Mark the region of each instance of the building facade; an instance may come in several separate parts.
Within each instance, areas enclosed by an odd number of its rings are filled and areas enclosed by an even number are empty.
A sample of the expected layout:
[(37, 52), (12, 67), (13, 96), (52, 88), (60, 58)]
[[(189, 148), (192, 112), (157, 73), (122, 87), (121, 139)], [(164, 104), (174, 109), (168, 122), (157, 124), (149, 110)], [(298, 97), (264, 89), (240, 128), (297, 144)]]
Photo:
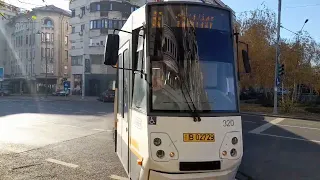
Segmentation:
[[(10, 67), (10, 66), (7, 60), (8, 52), (10, 52), (8, 46), (8, 42), (10, 42), (10, 38), (8, 38), (7, 34), (10, 33), (8, 28), (6, 25), (12, 17), (16, 16), (17, 14), (21, 12), (20, 8), (17, 7), (1, 1), (0, 4), (0, 14), (1, 12), (0, 19), (0, 67), (4, 67), (4, 79), (8, 79), (9, 76), (8, 71)], [(9, 89), (8, 85), (9, 87), (8, 81), (1, 81), (0, 84), (0, 89)]]
[(10, 20), (7, 24), (7, 35), (8, 39), (7, 47), (8, 51), (6, 59), (6, 80), (9, 84), (13, 93), (45, 93), (46, 89), (49, 93), (58, 89), (62, 89), (62, 84), (63, 80), (70, 80), (70, 68), (71, 64), (69, 56), (69, 31), (71, 31), (69, 24), (70, 13), (52, 5), (35, 8), (30, 12), (29, 11), (21, 13), (10, 19)]
[(70, 20), (71, 30), (70, 38), (71, 46), (70, 52), (71, 58), (71, 87), (74, 94), (81, 94), (84, 88), (85, 96), (95, 96), (99, 94), (110, 87), (115, 79), (116, 75), (116, 71), (112, 67), (103, 65), (106, 37), (109, 33), (113, 33), (114, 29), (121, 29), (124, 24), (131, 13), (139, 7), (126, 1), (115, 1), (93, 0), (88, 1), (86, 0), (76, 0), (70, 2), (69, 8), (71, 11), (72, 16)]

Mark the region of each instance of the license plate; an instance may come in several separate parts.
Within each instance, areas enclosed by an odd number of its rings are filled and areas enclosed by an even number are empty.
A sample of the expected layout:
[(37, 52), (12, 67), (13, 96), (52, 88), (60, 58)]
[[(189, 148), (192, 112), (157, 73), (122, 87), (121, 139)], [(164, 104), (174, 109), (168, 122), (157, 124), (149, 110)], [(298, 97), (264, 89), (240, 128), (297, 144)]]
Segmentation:
[(214, 133), (183, 133), (183, 141), (186, 142), (215, 142), (215, 138)]

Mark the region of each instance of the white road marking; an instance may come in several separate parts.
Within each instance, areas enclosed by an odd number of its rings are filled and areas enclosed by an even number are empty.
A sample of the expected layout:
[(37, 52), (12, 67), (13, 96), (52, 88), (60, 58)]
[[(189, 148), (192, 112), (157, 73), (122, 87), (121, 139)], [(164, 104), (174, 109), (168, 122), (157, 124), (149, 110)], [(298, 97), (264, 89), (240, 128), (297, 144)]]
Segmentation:
[(61, 165), (62, 165), (73, 168), (77, 168), (79, 166), (75, 164), (74, 164), (61, 161), (54, 159), (48, 158), (50, 159), (46, 159), (46, 161), (53, 163), (55, 163)]
[(249, 123), (257, 124), (257, 122), (249, 121), (242, 120), (244, 121), (242, 122)]
[(115, 175), (112, 175), (108, 177), (112, 178), (110, 179), (121, 180), (130, 180), (128, 178)]
[(295, 140), (304, 141), (308, 141), (316, 143), (319, 143), (320, 145), (320, 141), (318, 140), (313, 140), (298, 138), (289, 137), (283, 136), (275, 135), (264, 133), (259, 133), (256, 135), (261, 135), (274, 137), (288, 139)]
[(99, 131), (107, 131), (109, 130), (99, 129), (94, 129), (92, 130)]
[(320, 128), (315, 128), (309, 127), (299, 126), (287, 125), (279, 124), (278, 126), (288, 127), (297, 128), (305, 129), (314, 130), (319, 130), (320, 132)]
[(268, 129), (274, 125), (278, 124), (279, 123), (285, 119), (286, 118), (277, 118), (273, 120), (261, 126), (260, 126), (255, 129), (251, 130), (249, 133), (259, 134), (260, 133)]

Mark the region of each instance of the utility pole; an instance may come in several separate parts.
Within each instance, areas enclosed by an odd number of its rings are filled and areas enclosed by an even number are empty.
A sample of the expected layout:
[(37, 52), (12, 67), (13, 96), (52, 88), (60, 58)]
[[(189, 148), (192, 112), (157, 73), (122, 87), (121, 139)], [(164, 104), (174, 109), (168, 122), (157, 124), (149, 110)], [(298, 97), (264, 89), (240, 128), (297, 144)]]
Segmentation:
[[(47, 60), (48, 56), (47, 47), (47, 41), (48, 43), (47, 38), (47, 34), (46, 32), (45, 39), (45, 59), (46, 63), (45, 72), (45, 96), (47, 99), (48, 89), (47, 75), (48, 67), (48, 58)], [(49, 52), (50, 54), (50, 49)]]
[(278, 77), (278, 64), (280, 61), (280, 36), (281, 18), (281, 6), (282, 0), (278, 0), (278, 19), (277, 32), (277, 36), (276, 53), (275, 70), (274, 87), (274, 106), (273, 113), (276, 114), (278, 113), (278, 106), (277, 102), (278, 98), (277, 96), (278, 88), (278, 80), (281, 80)]

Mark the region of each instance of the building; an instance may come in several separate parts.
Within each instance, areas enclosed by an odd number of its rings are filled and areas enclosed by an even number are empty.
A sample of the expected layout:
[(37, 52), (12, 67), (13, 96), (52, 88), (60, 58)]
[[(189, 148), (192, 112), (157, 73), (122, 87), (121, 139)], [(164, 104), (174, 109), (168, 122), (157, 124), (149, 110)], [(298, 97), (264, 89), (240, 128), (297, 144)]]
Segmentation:
[(46, 86), (49, 93), (61, 88), (62, 88), (62, 81), (70, 79), (70, 68), (71, 62), (68, 54), (69, 46), (69, 30), (70, 32), (69, 23), (70, 13), (52, 5), (32, 9), (32, 11), (26, 11), (15, 16), (7, 23), (7, 46), (8, 52), (7, 52), (5, 72), (7, 81), (13, 93), (45, 93)]
[[(7, 42), (10, 41), (7, 36), (8, 29), (6, 25), (12, 17), (16, 16), (21, 10), (17, 7), (11, 5), (2, 1), (0, 3), (0, 49), (0, 55), (1, 53), (0, 60), (0, 67), (3, 67), (4, 69), (5, 76), (4, 77), (6, 80), (8, 77), (8, 71), (10, 67), (9, 63), (7, 63), (7, 57), (9, 50), (8, 52)], [(5, 82), (0, 82), (0, 89), (8, 89), (8, 82), (4, 81)]]
[(116, 71), (112, 67), (103, 65), (104, 50), (107, 34), (113, 33), (114, 29), (121, 29), (123, 25), (131, 13), (139, 7), (126, 1), (114, 1), (92, 0), (89, 1), (85, 0), (76, 0), (71, 2), (69, 8), (72, 12), (72, 16), (70, 20), (71, 30), (70, 38), (71, 46), (70, 52), (71, 58), (71, 70), (72, 74), (71, 81), (71, 87), (73, 90), (73, 94), (81, 94), (83, 87), (86, 96), (95, 96), (99, 94), (110, 87), (116, 76)]

